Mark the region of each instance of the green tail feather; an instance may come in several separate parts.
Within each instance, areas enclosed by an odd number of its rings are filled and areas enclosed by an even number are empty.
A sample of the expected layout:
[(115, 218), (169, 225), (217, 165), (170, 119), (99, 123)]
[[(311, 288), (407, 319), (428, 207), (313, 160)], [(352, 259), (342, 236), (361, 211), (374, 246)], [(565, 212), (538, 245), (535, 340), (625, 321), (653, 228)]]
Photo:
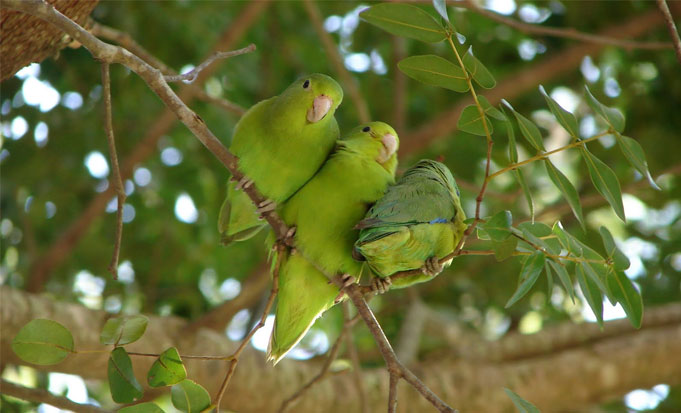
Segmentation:
[(268, 349), (267, 360), (276, 364), (300, 341), (321, 314), (334, 305), (334, 301), (339, 292), (338, 288), (329, 282), (327, 278), (303, 258), (299, 255), (293, 255), (288, 257), (281, 267), (279, 277), (279, 288), (275, 322)]

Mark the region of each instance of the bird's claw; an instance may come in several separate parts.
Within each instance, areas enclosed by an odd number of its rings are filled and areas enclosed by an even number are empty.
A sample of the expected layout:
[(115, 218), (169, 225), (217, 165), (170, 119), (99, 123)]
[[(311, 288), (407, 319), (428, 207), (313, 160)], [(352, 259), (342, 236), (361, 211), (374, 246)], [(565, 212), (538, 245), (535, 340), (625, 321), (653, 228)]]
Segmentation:
[(424, 266), (420, 269), (424, 274), (432, 277), (437, 275), (442, 272), (443, 268), (439, 261), (439, 260), (436, 256), (432, 256), (425, 261)]
[(250, 179), (248, 177), (244, 176), (238, 182), (235, 187), (236, 190), (246, 189), (253, 185), (254, 182)]
[(277, 208), (277, 204), (273, 201), (268, 199), (259, 203), (256, 210), (259, 214), (263, 214), (274, 210)]
[(372, 293), (377, 294), (383, 294), (387, 292), (390, 288), (392, 281), (389, 277), (384, 278), (380, 277), (374, 277), (371, 282), (371, 289)]
[(342, 301), (345, 295), (345, 288), (355, 283), (356, 283), (357, 279), (353, 276), (349, 274), (342, 274), (338, 276), (338, 277), (342, 286), (338, 295), (334, 300), (334, 304), (337, 304)]

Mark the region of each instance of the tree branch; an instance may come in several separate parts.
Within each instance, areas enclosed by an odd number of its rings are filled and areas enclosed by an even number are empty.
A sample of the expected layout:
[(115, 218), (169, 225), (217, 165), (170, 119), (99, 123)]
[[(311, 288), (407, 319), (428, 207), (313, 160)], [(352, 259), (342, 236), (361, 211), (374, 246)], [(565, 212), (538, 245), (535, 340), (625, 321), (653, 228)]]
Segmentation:
[[(52, 271), (68, 257), (71, 251), (85, 234), (94, 220), (105, 211), (106, 206), (114, 193), (113, 187), (109, 187), (106, 191), (96, 195), (80, 216), (57, 238), (40, 258), (31, 264), (27, 286), (28, 291), (40, 291), (46, 283)], [(148, 130), (142, 141), (132, 151), (123, 164), (121, 172), (124, 180), (131, 176), (134, 168), (155, 153), (157, 141), (175, 125), (177, 118), (169, 108), (165, 108)], [(223, 32), (213, 50), (224, 49), (229, 49), (242, 38), (246, 31), (269, 4), (268, 0), (249, 3), (243, 10), (231, 23), (228, 29)], [(179, 92), (179, 96), (183, 101), (188, 103), (198, 96), (199, 84), (213, 74), (218, 66), (211, 66), (202, 72), (194, 84), (183, 85)]]
[(51, 393), (46, 390), (26, 387), (11, 382), (4, 379), (0, 379), (0, 393), (39, 404), (44, 403), (62, 409), (80, 413), (109, 413), (113, 411), (106, 410), (90, 404), (82, 404), (74, 402), (65, 397), (57, 396)]
[(657, 0), (657, 5), (663, 16), (669, 32), (671, 38), (677, 59), (681, 64), (681, 39), (668, 6), (665, 0)]
[(177, 75), (165, 75), (166, 82), (170, 82), (185, 81), (191, 83), (197, 78), (198, 74), (206, 68), (216, 60), (225, 59), (244, 54), (252, 52), (256, 49), (255, 44), (251, 44), (244, 48), (232, 51), (218, 52), (215, 53), (208, 58), (198, 66), (186, 73)]
[[(456, 348), (451, 347), (431, 361), (421, 361), (414, 367), (422, 372), (423, 380), (445, 400), (456, 404), (461, 411), (504, 411), (513, 409), (512, 404), (503, 392), (502, 387), (510, 387), (521, 394), (533, 394), (531, 401), (545, 411), (576, 410), (623, 395), (634, 389), (651, 387), (659, 383), (677, 384), (681, 382), (681, 353), (677, 351), (681, 333), (681, 320), (669, 318), (666, 324), (648, 328), (648, 319), (664, 312), (674, 312), (668, 306), (646, 308), (642, 330), (636, 331), (632, 328), (608, 335), (613, 324), (628, 324), (626, 320), (606, 321), (603, 337), (598, 340), (599, 329), (589, 324), (566, 323), (568, 329), (578, 332), (586, 328), (595, 330), (593, 340), (551, 352), (551, 344), (543, 340), (545, 346), (540, 355), (517, 358), (501, 363), (482, 360), (458, 354)], [(71, 330), (79, 349), (106, 349), (99, 342), (99, 330), (108, 316), (104, 311), (99, 311), (2, 286), (0, 290), (0, 324), (2, 328), (0, 339), (0, 357), (5, 363), (24, 364), (11, 350), (11, 341), (22, 326), (34, 318), (49, 318), (61, 323)], [(319, 371), (319, 363), (282, 360), (273, 370), (265, 366), (262, 353), (248, 346), (241, 355), (238, 369), (223, 399), (223, 406), (236, 411), (251, 412), (275, 412), (283, 400)], [(171, 346), (176, 346), (181, 354), (231, 354), (237, 346), (223, 335), (208, 329), (200, 329), (190, 336), (183, 332), (187, 322), (181, 318), (150, 315), (146, 334), (138, 341), (129, 345), (131, 352), (159, 353)], [(296, 412), (313, 412), (344, 413), (357, 411), (358, 396), (352, 374), (338, 374), (327, 378), (296, 405)], [(79, 375), (86, 379), (106, 380), (107, 352), (71, 355), (59, 365), (35, 367), (42, 371), (56, 371)], [(384, 369), (364, 368), (361, 373), (367, 385), (369, 411), (384, 411), (389, 382)], [(205, 385), (211, 393), (216, 391), (224, 375), (223, 361), (186, 360), (186, 364), (194, 380)], [(430, 405), (420, 395), (401, 386), (398, 390), (401, 410), (413, 412), (429, 411)], [(154, 359), (145, 356), (133, 364), (137, 377), (144, 377)]]
[(117, 195), (117, 204), (116, 227), (114, 249), (108, 269), (115, 281), (119, 278), (117, 273), (120, 251), (123, 226), (123, 208), (126, 198), (120, 171), (113, 128), (112, 113), (110, 72), (109, 63), (102, 63), (101, 69), (102, 75), (104, 106), (104, 125), (109, 149), (109, 153), (112, 166), (112, 172), (111, 182)]
[(656, 42), (636, 41), (607, 36), (581, 32), (572, 28), (567, 29), (543, 26), (521, 22), (511, 18), (505, 17), (497, 13), (481, 8), (472, 0), (464, 0), (463, 2), (459, 1), (449, 1), (457, 7), (463, 7), (483, 16), (513, 28), (524, 33), (529, 33), (571, 39), (580, 41), (620, 47), (629, 50), (637, 49), (652, 50), (668, 49), (672, 47), (672, 44), (668, 42)]
[[(103, 39), (112, 41), (122, 46), (148, 63), (152, 66), (160, 70), (165, 75), (177, 75), (177, 72), (170, 68), (163, 62), (151, 54), (130, 36), (129, 34), (93, 21), (90, 31), (94, 35)], [(211, 103), (221, 107), (226, 110), (240, 116), (245, 113), (245, 109), (225, 99), (214, 97), (205, 92), (201, 87), (195, 84), (185, 84), (195, 93), (197, 98), (203, 101)]]

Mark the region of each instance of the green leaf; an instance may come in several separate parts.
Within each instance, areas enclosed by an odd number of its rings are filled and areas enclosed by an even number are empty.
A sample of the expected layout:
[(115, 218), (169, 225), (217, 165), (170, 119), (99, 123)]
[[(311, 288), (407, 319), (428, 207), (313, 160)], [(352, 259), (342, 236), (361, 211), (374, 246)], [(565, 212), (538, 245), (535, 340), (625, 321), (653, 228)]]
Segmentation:
[(554, 282), (552, 272), (550, 267), (548, 263), (550, 261), (546, 261), (544, 265), (544, 269), (546, 273), (547, 279), (547, 296), (551, 298), (553, 290)]
[(142, 388), (134, 375), (131, 359), (123, 347), (116, 347), (111, 353), (108, 363), (108, 376), (110, 389), (113, 400), (118, 403), (131, 403), (140, 398), (143, 394)]
[[(480, 115), (480, 111), (476, 105), (469, 105), (464, 108), (457, 124), (458, 129), (465, 132), (481, 136), (487, 136), (483, 125), (482, 117)], [(484, 118), (487, 125), (488, 130), (490, 134), (493, 132), (493, 127), (486, 115)]]
[(159, 406), (154, 403), (150, 402), (144, 402), (146, 403), (141, 403), (134, 405), (125, 407), (118, 410), (118, 413), (165, 413)]
[(606, 294), (613, 304), (616, 302), (614, 298), (610, 296), (609, 290), (606, 284), (606, 280), (608, 269), (604, 264), (592, 263), (594, 262), (581, 261), (579, 264), (583, 269), (587, 277), (598, 287), (600, 291)]
[(617, 109), (608, 107), (599, 102), (591, 93), (588, 87), (585, 84), (585, 92), (587, 103), (595, 113), (599, 115), (617, 132), (623, 132), (625, 125), (625, 119), (622, 113)]
[(612, 236), (609, 230), (606, 227), (602, 226), (599, 229), (607, 255), (607, 256), (613, 260), (614, 269), (620, 271), (625, 270), (630, 267), (630, 262), (628, 258), (618, 249)]
[(516, 393), (511, 390), (505, 387), (504, 390), (508, 396), (513, 402), (517, 409), (521, 413), (540, 413), (540, 410), (530, 402), (524, 399)]
[(73, 337), (68, 329), (56, 321), (45, 319), (34, 319), (22, 327), (14, 338), (11, 345), (13, 350), (19, 358), (27, 362), (39, 365), (51, 365), (56, 364), (64, 360), (69, 354), (74, 352), (74, 342)]
[(545, 151), (543, 144), (543, 140), (540, 132), (537, 126), (531, 121), (519, 113), (514, 110), (513, 112), (518, 122), (519, 128), (522, 134), (531, 145), (535, 148), (540, 151)]
[(642, 320), (643, 308), (642, 298), (640, 294), (636, 289), (630, 279), (621, 271), (611, 271), (608, 275), (607, 280), (608, 286), (614, 297), (622, 306), (626, 314), (632, 325), (636, 328), (640, 328)]
[(590, 153), (584, 144), (581, 148), (581, 152), (586, 163), (592, 181), (597, 190), (601, 193), (621, 220), (626, 221), (622, 200), (621, 189), (616, 175), (607, 165)]
[(500, 242), (492, 241), (492, 248), (495, 254), (496, 261), (502, 261), (512, 256), (516, 249), (519, 240), (515, 237), (510, 237), (505, 240)]
[(512, 222), (512, 216), (510, 211), (500, 211), (489, 219), (484, 223), (480, 225), (489, 235), (491, 240), (499, 242), (503, 241), (512, 235), (511, 234), (510, 230)]
[(187, 375), (185, 367), (176, 348), (172, 347), (162, 353), (149, 370), (147, 378), (150, 386), (153, 387), (168, 386), (176, 384), (185, 379)]
[(548, 175), (553, 183), (561, 192), (567, 201), (575, 216), (584, 230), (585, 230), (584, 220), (579, 196), (576, 190), (572, 184), (564, 174), (560, 170), (556, 168), (548, 158), (545, 158), (545, 165)]
[(479, 103), (482, 107), (484, 112), (486, 115), (501, 121), (506, 121), (507, 119), (505, 115), (499, 110), (492, 105), (490, 103), (487, 98), (482, 95), (477, 95)]
[(495, 79), (489, 71), (473, 54), (471, 45), (462, 59), (465, 68), (470, 74), (473, 79), (483, 88), (490, 89), (496, 85)]
[(512, 171), (515, 176), (517, 180), (523, 191), (530, 213), (531, 220), (534, 221), (534, 205), (533, 201), (532, 194), (522, 172), (518, 169)]
[(448, 15), (446, 4), (446, 0), (433, 0), (433, 5), (438, 14), (448, 23), (450, 23), (450, 21)]
[(518, 163), (518, 154), (513, 123), (507, 117), (507, 130), (509, 141), (509, 159), (511, 163)]
[(652, 177), (649, 171), (645, 153), (639, 142), (632, 138), (617, 134), (617, 141), (623, 153), (630, 164), (644, 176), (647, 178), (651, 186), (657, 190), (661, 190)]
[(575, 265), (577, 278), (581, 290), (589, 305), (596, 317), (597, 321), (600, 326), (603, 326), (603, 299), (601, 291), (595, 283), (584, 273), (584, 268), (580, 265)]
[(538, 251), (528, 257), (525, 261), (521, 269), (519, 280), (519, 285), (513, 295), (506, 304), (504, 308), (508, 308), (523, 297), (527, 293), (537, 280), (544, 266), (545, 259), (545, 255)]
[(553, 227), (552, 230), (557, 237), (561, 244), (567, 251), (576, 256), (582, 256), (582, 249), (580, 244), (570, 235), (561, 227), (559, 222), (556, 222)]
[(440, 87), (458, 92), (464, 92), (468, 90), (468, 83), (466, 79), (466, 75), (461, 68), (448, 60), (435, 55), (419, 55), (405, 58), (398, 63), (398, 67), (403, 73), (412, 78), (423, 83), (433, 86)]
[(141, 315), (136, 315), (132, 316), (127, 316), (110, 318), (105, 324), (100, 335), (100, 342), (105, 345), (110, 344), (117, 346), (128, 344), (138, 340), (144, 333), (146, 329), (148, 321), (148, 317)]
[(576, 117), (570, 112), (561, 107), (555, 100), (548, 95), (543, 86), (540, 85), (539, 89), (545, 98), (550, 111), (552, 112), (556, 119), (565, 130), (573, 137), (578, 138), (579, 136), (579, 129)]
[(360, 13), (360, 17), (364, 20), (392, 34), (402, 36), (429, 43), (434, 43), (439, 42), (445, 39), (447, 35), (445, 31), (435, 20), (431, 15), (418, 7), (409, 4), (389, 3), (383, 3), (375, 5)]
[(561, 245), (557, 238), (548, 225), (538, 222), (524, 222), (518, 225), (518, 227), (522, 232), (522, 233), (525, 238), (542, 247), (550, 253), (556, 255), (561, 252)]
[(190, 413), (200, 412), (209, 407), (211, 402), (210, 397), (205, 388), (191, 380), (185, 379), (171, 388), (171, 399), (173, 406), (182, 411)]
[(569, 297), (574, 301), (575, 297), (574, 288), (570, 277), (564, 265), (555, 261), (549, 260), (548, 263), (557, 275)]

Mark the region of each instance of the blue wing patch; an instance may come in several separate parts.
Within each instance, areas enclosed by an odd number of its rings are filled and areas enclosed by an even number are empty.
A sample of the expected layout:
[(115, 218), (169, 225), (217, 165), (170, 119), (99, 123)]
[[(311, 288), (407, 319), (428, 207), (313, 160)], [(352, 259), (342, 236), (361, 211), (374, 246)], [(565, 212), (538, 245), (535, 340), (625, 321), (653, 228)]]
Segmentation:
[(447, 221), (447, 219), (443, 218), (437, 218), (429, 222), (429, 224), (444, 223), (448, 222)]

